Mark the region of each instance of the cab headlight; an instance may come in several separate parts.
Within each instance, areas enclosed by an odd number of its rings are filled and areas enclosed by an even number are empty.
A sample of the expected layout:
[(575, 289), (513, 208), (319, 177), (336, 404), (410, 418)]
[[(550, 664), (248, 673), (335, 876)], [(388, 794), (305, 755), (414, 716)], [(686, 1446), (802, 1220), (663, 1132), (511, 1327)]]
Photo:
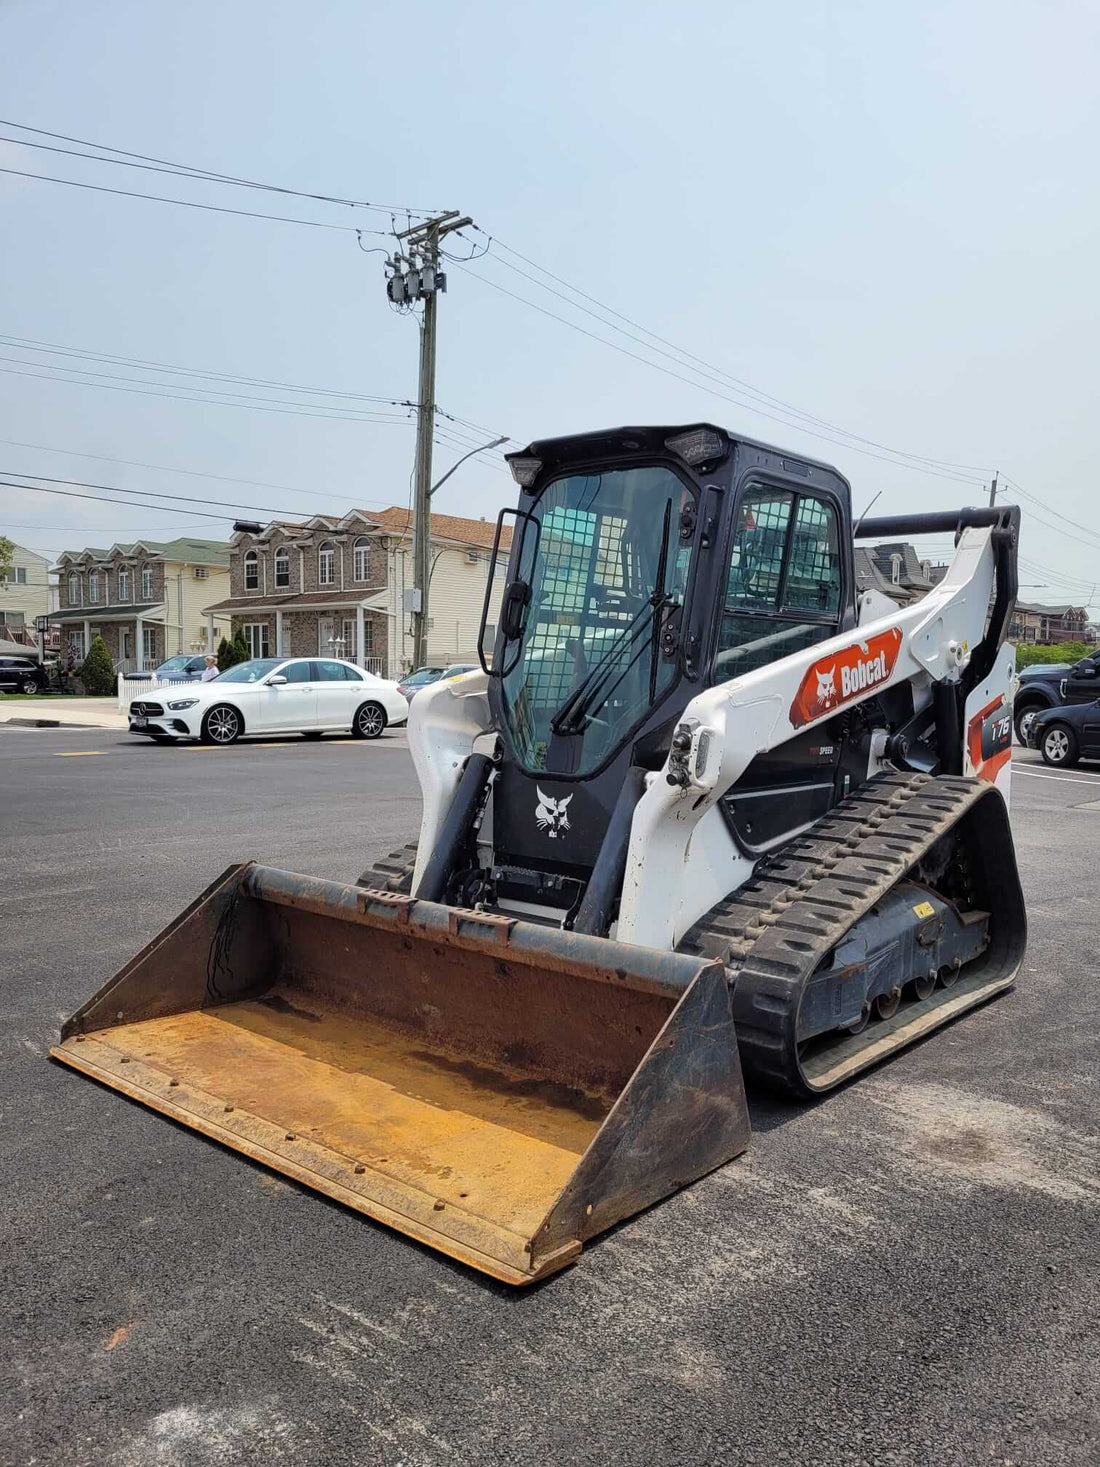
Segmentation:
[(180, 711), (188, 709), (194, 706), (198, 701), (197, 697), (175, 701), (167, 702), (167, 709), (174, 711)]

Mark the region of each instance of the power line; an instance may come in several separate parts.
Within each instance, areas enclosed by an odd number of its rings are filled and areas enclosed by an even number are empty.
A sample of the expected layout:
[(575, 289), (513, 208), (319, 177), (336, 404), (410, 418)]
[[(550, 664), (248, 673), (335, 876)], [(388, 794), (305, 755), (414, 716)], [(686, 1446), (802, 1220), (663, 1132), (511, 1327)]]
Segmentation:
[[(251, 394), (231, 392), (216, 388), (194, 388), (182, 383), (145, 383), (141, 380), (67, 364), (43, 363), (0, 355), (0, 362), (14, 363), (21, 367), (29, 366), (51, 373), (69, 372), (109, 382), (120, 382), (138, 386), (169, 387), (202, 395), (200, 401), (209, 398), (225, 398), (237, 400), (224, 405), (274, 404), (287, 407), (312, 409), (323, 415), (336, 414), (336, 410), (323, 403), (308, 404), (289, 402), (283, 399), (258, 397)], [(405, 415), (381, 412), (373, 409), (352, 409), (358, 416), (351, 420), (376, 421), (406, 421)], [(400, 403), (394, 405), (412, 408), (413, 404)], [(97, 381), (84, 385), (99, 385)]]
[(755, 405), (746, 403), (639, 355), (519, 295), (487, 277), (453, 260), (455, 267), (478, 279), (484, 284), (544, 315), (656, 371), (718, 398), (810, 436), (899, 467), (908, 468), (927, 475), (970, 485), (984, 482), (913, 463), (903, 463), (867, 448), (843, 441), (778, 416)]
[[(0, 126), (14, 127), (18, 130), (77, 144), (82, 147), (96, 149), (99, 153), (84, 153), (16, 138), (0, 137), (0, 141), (12, 142), (20, 146), (85, 158), (95, 161), (165, 173), (176, 176), (243, 187), (355, 208), (361, 208), (389, 214), (400, 213), (422, 216), (430, 211), (410, 210), (403, 206), (392, 206), (269, 184), (166, 160), (6, 120), (0, 119)], [(118, 153), (119, 157), (104, 157), (104, 153)]]
[[(897, 449), (890, 445), (871, 440), (806, 411), (783, 399), (770, 394), (679, 346), (567, 281), (502, 241), (499, 237), (486, 235), (487, 245), (484, 254), (493, 243), (602, 310), (633, 327), (686, 360), (676, 365), (692, 362), (714, 373), (724, 382), (738, 387), (765, 402), (856, 441), (901, 457), (940, 468), (956, 469), (985, 474), (989, 471), (980, 466), (959, 463)], [(498, 254), (493, 257), (502, 265), (581, 311), (585, 308), (531, 276)], [(652, 351), (657, 349), (590, 311), (585, 312)], [(486, 233), (474, 225), (478, 233)], [(669, 352), (657, 352), (667, 357)]]
[[(74, 457), (118, 464), (133, 467), (256, 487), (269, 488), (291, 494), (299, 494), (331, 500), (335, 497), (327, 491), (304, 489), (298, 486), (262, 481), (140, 461), (133, 461), (106, 455), (82, 452), (22, 441), (0, 439), (0, 445), (15, 446)], [(386, 504), (382, 499), (365, 499), (362, 504)]]
[[(213, 505), (219, 508), (228, 508), (272, 515), (283, 515), (289, 511), (233, 501), (225, 501), (196, 496), (173, 494), (164, 491), (148, 490), (126, 487), (120, 489), (96, 482), (39, 475), (20, 470), (5, 470), (0, 467), (0, 475), (17, 476), (22, 478), (38, 480), (45, 484), (64, 484), (82, 488), (103, 490), (109, 493), (121, 493), (159, 498), (195, 505)], [(145, 508), (159, 509), (163, 506), (146, 504)], [(57, 492), (50, 490), (43, 490), (40, 492)]]
[(210, 212), (295, 224), (308, 227), (354, 233), (358, 235), (368, 234), (386, 238), (391, 237), (391, 231), (368, 229), (353, 226), (245, 210), (121, 189), (0, 166), (0, 173), (54, 183), (119, 196), (160, 202)]
[(403, 407), (416, 406), (405, 399), (394, 399), (384, 396), (330, 389), (203, 369), (198, 369), (82, 348), (34, 339), (0, 334), (0, 343), (19, 350), (33, 350), (43, 354), (61, 355), (93, 360), (102, 363), (229, 382), (241, 385), (269, 387), (280, 390), (304, 392), (314, 395), (344, 398)]
[[(246, 484), (253, 489), (274, 489), (285, 490), (287, 494), (310, 494), (318, 499), (331, 499), (331, 494), (322, 489), (303, 489), (295, 484), (273, 484), (263, 478), (237, 478), (231, 474), (215, 474), (196, 468), (176, 468), (171, 464), (145, 464), (139, 459), (126, 459), (114, 458), (108, 453), (82, 453), (75, 449), (60, 449), (46, 443), (26, 443), (21, 439), (0, 439), (1, 444), (18, 449), (38, 449), (42, 453), (62, 453), (69, 458), (94, 459), (102, 464), (125, 464), (127, 468), (150, 468), (168, 474), (184, 474), (189, 478), (213, 478), (224, 484)], [(384, 500), (376, 499), (363, 501), (380, 505)]]
[[(38, 485), (14, 482), (7, 479), (0, 479), (0, 487), (12, 488), (30, 492), (37, 492), (65, 497), (88, 500), (139, 508), (147, 511), (151, 509), (159, 512), (185, 515), (193, 519), (195, 515), (195, 509), (176, 509), (170, 506), (161, 506), (142, 501), (127, 500), (111, 498), (105, 496), (43, 487)], [(236, 514), (215, 515), (208, 516), (212, 520), (225, 520), (232, 521), (238, 518)], [(279, 515), (285, 515), (289, 511), (284, 510), (272, 512)], [(265, 514), (269, 511), (258, 511)]]
[[(324, 420), (369, 423), (406, 424), (412, 420), (398, 415), (341, 414), (317, 404), (310, 404), (307, 411), (284, 407), (260, 405), (260, 401), (253, 403), (227, 401), (222, 398), (206, 394), (187, 396), (178, 391), (168, 391), (139, 385), (122, 386), (106, 381), (84, 381), (79, 378), (40, 374), (10, 367), (0, 367), (0, 373), (47, 381), (130, 393), (188, 402), (192, 402)], [(38, 366), (49, 371), (48, 364), (34, 363), (28, 365)], [(86, 376), (103, 375), (86, 372)], [(120, 379), (125, 382), (134, 379)]]

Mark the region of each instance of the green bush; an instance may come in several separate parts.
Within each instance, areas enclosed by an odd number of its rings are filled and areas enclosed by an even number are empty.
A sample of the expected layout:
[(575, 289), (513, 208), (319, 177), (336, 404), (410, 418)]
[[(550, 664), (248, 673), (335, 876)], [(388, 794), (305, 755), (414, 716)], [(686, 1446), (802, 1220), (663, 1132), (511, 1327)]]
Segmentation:
[(243, 629), (239, 628), (233, 639), (234, 662), (239, 663), (250, 660), (252, 655), (249, 646), (244, 637)]
[(1045, 645), (1023, 644), (1016, 646), (1016, 666), (1018, 672), (1029, 666), (1064, 663), (1073, 664), (1087, 655), (1091, 649), (1078, 642), (1066, 642), (1061, 644)]
[(117, 681), (114, 666), (103, 638), (98, 635), (93, 639), (86, 657), (78, 669), (85, 693), (90, 696), (108, 696), (116, 691)]
[(217, 653), (217, 664), (219, 672), (224, 672), (236, 664), (237, 659), (232, 645), (224, 636), (220, 642)]

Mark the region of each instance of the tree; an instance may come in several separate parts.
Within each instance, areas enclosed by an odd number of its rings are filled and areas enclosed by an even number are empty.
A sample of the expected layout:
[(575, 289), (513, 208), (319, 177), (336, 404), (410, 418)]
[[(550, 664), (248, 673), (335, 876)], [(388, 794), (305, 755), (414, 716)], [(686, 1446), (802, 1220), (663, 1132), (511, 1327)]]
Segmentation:
[(237, 664), (251, 659), (252, 653), (244, 637), (243, 628), (238, 628), (233, 640), (234, 660)]
[(4, 578), (14, 567), (15, 544), (6, 536), (0, 535), (0, 578)]
[(79, 671), (85, 693), (91, 696), (107, 696), (115, 693), (117, 681), (114, 666), (107, 647), (102, 637), (97, 635), (93, 640)]
[(236, 664), (236, 659), (232, 645), (224, 636), (220, 642), (217, 653), (217, 664), (219, 672), (224, 672)]

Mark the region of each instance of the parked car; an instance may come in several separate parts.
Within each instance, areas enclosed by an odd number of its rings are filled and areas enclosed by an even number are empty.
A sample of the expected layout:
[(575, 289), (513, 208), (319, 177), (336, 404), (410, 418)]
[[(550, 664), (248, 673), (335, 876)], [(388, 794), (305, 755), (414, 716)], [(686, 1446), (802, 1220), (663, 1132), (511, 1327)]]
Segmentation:
[(436, 682), (458, 676), (463, 673), (475, 670), (475, 664), (454, 663), (444, 666), (425, 666), (415, 670), (402, 679), (398, 685), (400, 691), (410, 701), (415, 694), (423, 688)]
[(1037, 711), (1028, 725), (1027, 740), (1029, 747), (1038, 749), (1045, 763), (1055, 767), (1070, 767), (1077, 764), (1080, 759), (1100, 759), (1100, 698), (1088, 703), (1080, 702)]
[(242, 662), (213, 680), (184, 687), (171, 685), (129, 703), (129, 732), (165, 742), (195, 739), (228, 746), (244, 735), (299, 732), (306, 737), (319, 738), (324, 732), (351, 732), (359, 738), (378, 738), (387, 727), (406, 722), (409, 707), (394, 682), (382, 679), (338, 659), (266, 658)]
[(1020, 685), (1014, 703), (1014, 718), (1017, 737), (1021, 744), (1028, 745), (1030, 725), (1038, 713), (1055, 707), (1094, 702), (1100, 692), (1100, 650), (1073, 664), (1035, 664), (1020, 672)]
[(179, 654), (171, 657), (154, 669), (141, 672), (131, 672), (125, 676), (137, 679), (151, 678), (163, 681), (199, 681), (205, 668), (205, 654)]
[(32, 694), (44, 691), (50, 682), (47, 672), (34, 658), (15, 655), (0, 656), (0, 691)]

